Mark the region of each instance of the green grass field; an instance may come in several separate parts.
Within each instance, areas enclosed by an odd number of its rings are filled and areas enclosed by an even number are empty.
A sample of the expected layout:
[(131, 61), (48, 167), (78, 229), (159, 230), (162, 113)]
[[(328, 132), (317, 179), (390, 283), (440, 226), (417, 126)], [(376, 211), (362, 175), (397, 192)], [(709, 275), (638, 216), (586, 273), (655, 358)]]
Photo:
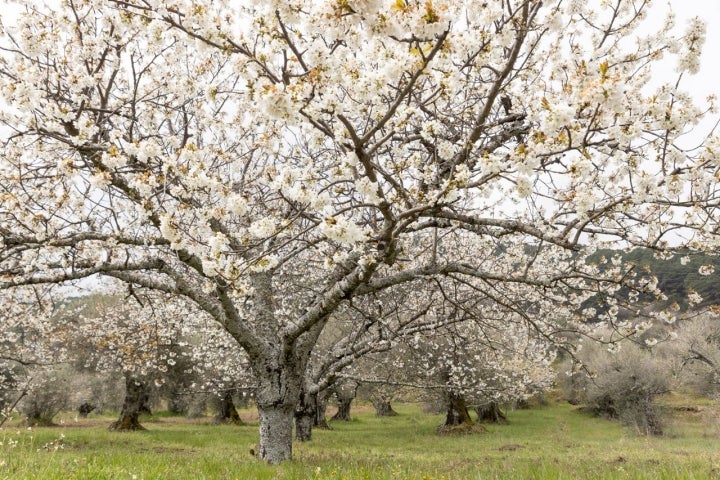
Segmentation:
[[(720, 420), (714, 404), (703, 405), (699, 411), (675, 411), (671, 417), (666, 436), (658, 438), (641, 437), (618, 424), (591, 417), (564, 403), (535, 409), (509, 412), (510, 426), (488, 426), (489, 433), (460, 436), (437, 436), (435, 429), (443, 416), (423, 414), (415, 405), (397, 405), (398, 417), (376, 418), (368, 407), (353, 410), (354, 421), (335, 423), (333, 431), (315, 431), (313, 441), (294, 445), (294, 460), (272, 468), (252, 457), (250, 452), (257, 440), (257, 424), (237, 427), (213, 425), (206, 421), (161, 417), (146, 421), (147, 432), (109, 433), (106, 428), (112, 418), (94, 416), (80, 422), (68, 417), (57, 427), (28, 429), (12, 424), (0, 430), (0, 479), (367, 479), (621, 479), (699, 479), (720, 478)], [(252, 422), (253, 411), (242, 411), (242, 416)]]

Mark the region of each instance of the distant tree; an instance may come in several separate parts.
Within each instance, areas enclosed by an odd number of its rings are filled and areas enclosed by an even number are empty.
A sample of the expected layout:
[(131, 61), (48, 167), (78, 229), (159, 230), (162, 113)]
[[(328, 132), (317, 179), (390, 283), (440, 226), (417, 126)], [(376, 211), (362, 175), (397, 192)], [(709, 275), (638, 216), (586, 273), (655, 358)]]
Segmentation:
[[(72, 329), (63, 319), (58, 317), (59, 301), (52, 288), (28, 287), (0, 292), (0, 411), (2, 423), (11, 415), (9, 409), (16, 408), (23, 412), (29, 424), (49, 424), (56, 413), (70, 403), (70, 391), (65, 366), (71, 359), (71, 353), (68, 349), (72, 335)], [(59, 374), (64, 384), (56, 378)]]
[(110, 430), (137, 430), (143, 428), (139, 421), (140, 414), (151, 414), (151, 399), (154, 391), (165, 383), (169, 368), (177, 363), (177, 356), (179, 351), (176, 347), (182, 336), (182, 324), (188, 311), (183, 304), (171, 297), (154, 292), (139, 289), (130, 295), (96, 295), (82, 299), (79, 303), (86, 306), (74, 321), (74, 347), (84, 368), (111, 374), (115, 372), (123, 373), (125, 390), (124, 399), (118, 420), (110, 426)]
[(720, 319), (717, 314), (710, 314), (706, 313), (693, 319), (680, 321), (672, 333), (671, 341), (667, 341), (657, 345), (656, 349), (666, 362), (670, 362), (677, 386), (691, 389), (698, 394), (716, 398), (720, 393)]

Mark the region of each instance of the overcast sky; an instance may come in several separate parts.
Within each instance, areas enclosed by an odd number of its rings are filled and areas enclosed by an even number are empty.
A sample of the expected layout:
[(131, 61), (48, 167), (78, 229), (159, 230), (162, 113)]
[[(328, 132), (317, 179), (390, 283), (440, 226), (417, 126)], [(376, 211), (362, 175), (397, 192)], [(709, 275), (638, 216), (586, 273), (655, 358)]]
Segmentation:
[[(696, 16), (705, 20), (708, 26), (708, 32), (702, 60), (700, 72), (691, 78), (685, 79), (686, 87), (692, 90), (698, 100), (702, 100), (712, 92), (720, 97), (720, 0), (670, 0), (669, 3), (677, 16), (677, 26), (684, 26), (687, 19)], [(654, 0), (652, 9), (665, 10), (667, 3), (662, 0)]]
[[(699, 74), (683, 77), (682, 88), (691, 93), (699, 107), (707, 106), (706, 98), (711, 94), (716, 95), (720, 100), (720, 0), (652, 0), (652, 7), (647, 21), (662, 22), (668, 9), (672, 8), (676, 15), (677, 28), (684, 30), (687, 24), (687, 20), (696, 16), (704, 20), (707, 24), (707, 36), (703, 51)], [(685, 148), (695, 146), (715, 125), (715, 119), (709, 118), (696, 129), (694, 133), (686, 137), (682, 144)], [(668, 61), (666, 67), (657, 70), (658, 80), (663, 76), (667, 76), (666, 81), (674, 81), (678, 75), (673, 71), (676, 61), (667, 57)], [(720, 108), (720, 103), (716, 103)]]

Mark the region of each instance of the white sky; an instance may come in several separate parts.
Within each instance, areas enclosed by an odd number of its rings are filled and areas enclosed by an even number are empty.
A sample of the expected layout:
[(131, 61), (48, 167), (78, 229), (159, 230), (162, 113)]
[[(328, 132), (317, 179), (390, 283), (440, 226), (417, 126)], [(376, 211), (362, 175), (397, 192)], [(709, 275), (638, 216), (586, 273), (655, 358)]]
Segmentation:
[[(684, 79), (685, 87), (693, 93), (696, 99), (703, 100), (712, 92), (720, 97), (720, 0), (669, 0), (669, 4), (676, 15), (678, 27), (685, 27), (687, 19), (697, 16), (704, 20), (707, 24), (707, 38), (703, 53), (700, 73)], [(666, 10), (666, 4), (661, 0), (654, 0), (653, 10)], [(649, 19), (653, 18), (652, 11)]]
[[(699, 108), (705, 108), (708, 104), (706, 100), (709, 95), (714, 95), (718, 97), (716, 104), (720, 108), (720, 0), (651, 0), (647, 22), (657, 22), (657, 26), (661, 26), (669, 7), (675, 13), (678, 32), (684, 31), (690, 18), (698, 17), (707, 23), (707, 35), (701, 59), (700, 72), (694, 75), (685, 75), (682, 80), (681, 88), (691, 94)], [(717, 115), (712, 114), (697, 126), (689, 136), (679, 143), (686, 148), (696, 147), (702, 140), (715, 126)], [(667, 55), (665, 64), (660, 67), (656, 67), (656, 80), (658, 84), (668, 81), (675, 81), (678, 75), (674, 71), (676, 59)]]

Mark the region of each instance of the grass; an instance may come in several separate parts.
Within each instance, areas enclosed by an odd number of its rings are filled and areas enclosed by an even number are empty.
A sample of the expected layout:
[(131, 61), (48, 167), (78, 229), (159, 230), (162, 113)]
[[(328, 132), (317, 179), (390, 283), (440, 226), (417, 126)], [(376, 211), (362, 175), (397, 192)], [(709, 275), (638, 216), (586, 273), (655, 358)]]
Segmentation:
[[(354, 421), (334, 423), (334, 431), (315, 431), (313, 441), (294, 445), (294, 460), (273, 468), (253, 458), (249, 453), (257, 441), (257, 424), (238, 427), (212, 425), (209, 420), (195, 421), (164, 416), (145, 423), (147, 432), (111, 433), (106, 428), (112, 419), (95, 416), (87, 420), (76, 421), (68, 416), (60, 426), (27, 430), (15, 424), (0, 430), (0, 479), (420, 479), (703, 479), (720, 478), (720, 431), (716, 407), (711, 404), (701, 406), (698, 412), (674, 408), (667, 436), (656, 438), (640, 437), (618, 424), (591, 417), (566, 404), (558, 404), (536, 409), (509, 412), (510, 425), (488, 427), (489, 433), (463, 436), (438, 436), (434, 431), (443, 416), (422, 414), (416, 405), (397, 405), (398, 417), (376, 418), (368, 407), (353, 410)], [(255, 418), (251, 410), (240, 414), (251, 421)], [(677, 407), (680, 401), (672, 398), (667, 405)]]

